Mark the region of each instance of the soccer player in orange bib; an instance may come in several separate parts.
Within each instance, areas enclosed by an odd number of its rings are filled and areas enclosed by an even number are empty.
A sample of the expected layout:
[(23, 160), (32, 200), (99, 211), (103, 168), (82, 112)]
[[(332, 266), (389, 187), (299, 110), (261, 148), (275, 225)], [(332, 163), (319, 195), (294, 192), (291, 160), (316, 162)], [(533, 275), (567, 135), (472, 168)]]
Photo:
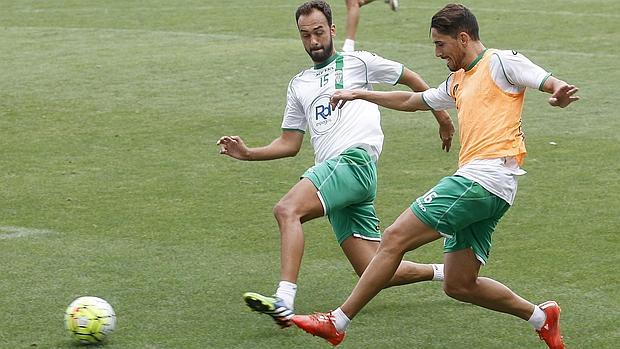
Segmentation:
[(406, 252), (443, 237), (444, 241), (444, 292), (451, 297), (489, 309), (513, 315), (529, 322), (550, 349), (564, 349), (559, 323), (560, 309), (556, 301), (547, 301), (538, 305), (524, 299), (500, 282), (479, 275), (480, 267), (487, 262), (491, 246), (491, 236), (498, 222), (513, 203), (517, 189), (517, 177), (526, 173), (521, 169), (526, 153), (521, 124), (521, 115), (526, 87), (533, 88), (552, 94), (548, 101), (551, 106), (563, 108), (578, 100), (576, 87), (556, 78), (517, 52), (485, 48), (479, 38), (477, 19), (465, 6), (450, 3), (434, 15), (431, 21), (431, 37), (435, 46), (435, 56), (445, 60), (452, 73), (439, 87), (422, 92), (377, 92), (369, 90), (340, 90), (333, 93), (331, 103), (334, 108), (341, 108), (346, 102), (361, 99), (389, 108), (403, 111), (457, 109), (461, 147), (459, 157), (459, 169), (451, 176), (445, 177), (434, 187), (413, 202), (384, 233), (377, 253), (344, 304), (332, 312), (293, 316), (293, 321), (297, 326), (314, 335), (321, 336), (335, 346), (340, 343), (351, 320), (384, 286), (392, 276)]

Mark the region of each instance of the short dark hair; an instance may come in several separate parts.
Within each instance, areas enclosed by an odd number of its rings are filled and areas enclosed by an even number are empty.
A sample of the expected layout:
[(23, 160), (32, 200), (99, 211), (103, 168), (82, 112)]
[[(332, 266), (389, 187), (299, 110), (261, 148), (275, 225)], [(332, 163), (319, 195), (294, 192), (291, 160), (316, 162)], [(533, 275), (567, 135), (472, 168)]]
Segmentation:
[(324, 1), (317, 0), (313, 1), (309, 1), (299, 6), (295, 14), (296, 22), (297, 24), (299, 19), (301, 15), (309, 15), (312, 11), (317, 10), (323, 13), (327, 20), (330, 27), (332, 26), (332, 12), (330, 6)]
[(459, 33), (465, 32), (474, 40), (479, 41), (479, 27), (476, 18), (472, 12), (462, 4), (448, 4), (434, 15), (431, 20), (431, 24), (430, 29), (435, 28), (439, 33), (456, 38)]

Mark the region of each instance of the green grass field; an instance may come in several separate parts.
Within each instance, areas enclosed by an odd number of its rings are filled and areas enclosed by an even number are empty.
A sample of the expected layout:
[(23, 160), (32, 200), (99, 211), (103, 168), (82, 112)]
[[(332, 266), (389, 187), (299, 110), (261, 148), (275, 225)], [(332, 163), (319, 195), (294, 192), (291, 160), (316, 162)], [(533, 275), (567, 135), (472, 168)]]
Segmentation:
[[(308, 139), (298, 157), (262, 163), (239, 162), (219, 155), (215, 143), (222, 134), (242, 135), (251, 146), (265, 145), (278, 136), (289, 78), (312, 65), (299, 40), (292, 14), (301, 1), (264, 1), (0, 0), (0, 314), (0, 348), (75, 348), (63, 327), (63, 310), (78, 295), (93, 295), (107, 299), (116, 309), (119, 325), (104, 347), (128, 349), (245, 348), (324, 348), (329, 345), (296, 329), (278, 330), (268, 317), (249, 312), (240, 297), (245, 291), (274, 292), (279, 273), (279, 234), (270, 209), (314, 160)], [(580, 86), (581, 101), (564, 110), (550, 108), (543, 93), (529, 91), (523, 116), (529, 154), (517, 201), (497, 229), (491, 261), (481, 274), (498, 279), (534, 303), (555, 298), (562, 307), (562, 326), (568, 348), (617, 348), (620, 338), (620, 300), (618, 268), (620, 217), (620, 121), (617, 105), (620, 3), (616, 0), (568, 1), (506, 1), (476, 0), (464, 2), (478, 17), (485, 46), (518, 50), (562, 79)], [(525, 321), (458, 302), (444, 295), (439, 282), (392, 288), (381, 293), (355, 320), (341, 348), (545, 348)], [(383, 109), (383, 123), (386, 139), (381, 161), (377, 208), (384, 227), (390, 224), (410, 202), (456, 168), (458, 147), (448, 154), (442, 153), (431, 113), (406, 114)], [(357, 47), (405, 63), (435, 87), (449, 74), (443, 61), (435, 57), (428, 33), (430, 18), (445, 2), (401, 0), (401, 11), (393, 13), (380, 1), (363, 9)], [(298, 314), (331, 309), (341, 303), (358, 280), (334, 239), (326, 219), (306, 223), (306, 250), (296, 305)], [(438, 241), (406, 256), (410, 260), (430, 262), (441, 260), (441, 245)], [(339, 48), (344, 36), (344, 1), (333, 0)]]

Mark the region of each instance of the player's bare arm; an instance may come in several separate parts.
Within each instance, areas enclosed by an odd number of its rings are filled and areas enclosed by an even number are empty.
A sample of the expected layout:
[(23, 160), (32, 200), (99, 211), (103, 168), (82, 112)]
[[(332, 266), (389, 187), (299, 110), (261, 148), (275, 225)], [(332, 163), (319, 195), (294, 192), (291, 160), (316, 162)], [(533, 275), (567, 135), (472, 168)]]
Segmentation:
[[(446, 111), (440, 110), (431, 110), (434, 116), (439, 125), (439, 135), (442, 142), (442, 150), (449, 151), (451, 147), (451, 144), (454, 132), (454, 127), (450, 116)], [(403, 73), (398, 83), (406, 85), (415, 92), (423, 92), (430, 88), (420, 75), (413, 71), (407, 68), (404, 68)]]
[[(331, 97), (330, 102), (333, 110), (342, 108), (347, 101), (358, 99), (362, 99), (390, 109), (412, 112), (420, 110), (432, 110), (423, 100), (421, 92), (393, 91), (386, 92), (380, 91), (356, 90), (337, 90)], [(454, 127), (448, 113), (443, 110), (437, 120), (440, 126), (439, 133), (442, 143), (442, 149), (449, 152), (454, 132)]]
[(303, 133), (298, 131), (283, 130), (282, 134), (268, 145), (263, 147), (257, 147), (253, 148), (247, 147), (243, 140), (238, 136), (224, 136), (219, 139), (216, 144), (220, 147), (219, 154), (227, 155), (236, 159), (250, 161), (270, 160), (295, 156), (299, 151), (301, 147), (303, 139)]
[(386, 92), (382, 91), (372, 91), (357, 89), (359, 90), (338, 90), (332, 94), (330, 102), (333, 110), (342, 108), (347, 101), (358, 99), (362, 99), (376, 104), (386, 108), (402, 111), (407, 111), (411, 112), (421, 110), (428, 110), (432, 109), (422, 100), (422, 93), (418, 92), (394, 91), (390, 91)]
[(580, 99), (580, 97), (575, 95), (578, 91), (577, 87), (569, 84), (552, 76), (550, 76), (545, 82), (543, 86), (544, 91), (552, 94), (548, 101), (550, 105), (555, 106), (562, 108), (566, 107), (571, 103), (576, 101)]

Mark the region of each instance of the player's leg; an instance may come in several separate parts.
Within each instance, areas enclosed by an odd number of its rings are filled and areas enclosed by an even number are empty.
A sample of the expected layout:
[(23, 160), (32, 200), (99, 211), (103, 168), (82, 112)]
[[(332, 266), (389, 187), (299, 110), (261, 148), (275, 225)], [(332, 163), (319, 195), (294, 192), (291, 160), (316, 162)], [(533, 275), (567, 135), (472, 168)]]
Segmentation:
[(342, 52), (351, 52), (355, 50), (355, 40), (357, 29), (359, 24), (360, 16), (360, 8), (362, 5), (359, 0), (345, 0), (346, 5), (347, 9), (346, 18), (346, 30), (345, 41), (342, 48)]
[(317, 189), (313, 183), (307, 178), (302, 178), (274, 207), (273, 212), (278, 224), (281, 237), (281, 280), (296, 283), (298, 276), (304, 248), (304, 239), (302, 227), (302, 223), (307, 221), (324, 215), (324, 209), (320, 200), (317, 194)]
[[(441, 281), (443, 278), (443, 264), (422, 264), (403, 260), (398, 267), (396, 272), (393, 277), (389, 281), (386, 287), (409, 284), (418, 282), (436, 280)], [(364, 271), (375, 255), (379, 246), (379, 242), (366, 240), (354, 237), (349, 237), (340, 245), (347, 258), (350, 262), (358, 276), (362, 275)]]
[(406, 209), (391, 226), (386, 229), (379, 246), (377, 252), (368, 266), (350, 295), (340, 308), (350, 320), (391, 281), (399, 266), (405, 253), (442, 237), (435, 231), (423, 223), (412, 213), (410, 209)]
[[(376, 168), (367, 152), (358, 148), (347, 150), (340, 155), (312, 167), (303, 174), (303, 179), (296, 184), (274, 207), (274, 214), (278, 223), (281, 236), (281, 280), (278, 286), (274, 297), (269, 297), (254, 293), (247, 293), (243, 296), (246, 302), (252, 309), (271, 315), (277, 323), (283, 327), (290, 325), (297, 287), (297, 281), (304, 249), (304, 238), (301, 223), (347, 206), (352, 202), (358, 202), (376, 190)], [(369, 187), (362, 183), (370, 183)]]
[[(379, 223), (374, 206), (373, 196), (363, 202), (346, 207), (330, 214), (330, 220), (337, 236), (344, 253), (358, 275), (360, 277), (376, 253), (380, 244), (379, 231), (378, 227)], [(403, 260), (392, 278), (385, 287), (408, 284), (423, 281), (438, 280), (443, 281), (443, 264), (421, 264)]]
[(490, 238), (497, 222), (503, 213), (501, 210), (495, 217), (472, 224), (456, 234), (453, 238), (446, 239), (444, 245), (445, 253), (444, 257), (446, 277), (444, 287), (445, 293), (456, 299), (489, 309), (510, 314), (528, 321), (550, 348), (560, 349), (564, 347), (560, 331), (559, 319), (560, 309), (556, 302), (551, 301), (536, 305), (524, 299), (501, 283), (495, 280), (484, 277), (479, 277), (479, 272), (482, 262), (486, 262), (490, 248)]
[(291, 325), (290, 319), (293, 315), (294, 303), (297, 288), (296, 284), (300, 268), (304, 247), (304, 238), (302, 228), (303, 222), (322, 216), (324, 211), (322, 204), (317, 195), (317, 189), (309, 179), (303, 178), (285, 194), (275, 206), (273, 211), (278, 223), (281, 239), (280, 247), (281, 259), (281, 280), (273, 296), (266, 296), (259, 293), (249, 292), (244, 294), (244, 300), (249, 307), (256, 311), (270, 315), (278, 325), (283, 328)]
[(442, 237), (438, 233), (423, 223), (408, 208), (391, 226), (386, 229), (376, 254), (364, 272), (350, 295), (342, 306), (329, 313), (318, 313), (311, 315), (295, 315), (292, 320), (298, 327), (313, 335), (322, 337), (332, 344), (337, 346), (344, 338), (346, 329), (353, 317), (373, 298), (387, 285), (400, 265), (404, 253)]
[(503, 284), (492, 279), (478, 276), (481, 264), (480, 260), (478, 260), (472, 249), (463, 249), (453, 252), (445, 253), (444, 258), (444, 271), (445, 275), (444, 286), (444, 290), (447, 295), (458, 300), (480, 306), (489, 309), (514, 315), (528, 321), (534, 309), (534, 305), (519, 296)]
[(560, 330), (559, 318), (561, 310), (555, 301), (549, 301), (536, 305), (524, 299), (503, 284), (493, 279), (478, 276), (481, 263), (472, 249), (464, 249), (454, 252), (446, 253), (444, 257), (445, 271), (444, 289), (447, 295), (458, 300), (480, 306), (488, 309), (513, 315), (529, 322), (534, 328), (541, 338), (551, 349), (563, 349), (564, 345)]

